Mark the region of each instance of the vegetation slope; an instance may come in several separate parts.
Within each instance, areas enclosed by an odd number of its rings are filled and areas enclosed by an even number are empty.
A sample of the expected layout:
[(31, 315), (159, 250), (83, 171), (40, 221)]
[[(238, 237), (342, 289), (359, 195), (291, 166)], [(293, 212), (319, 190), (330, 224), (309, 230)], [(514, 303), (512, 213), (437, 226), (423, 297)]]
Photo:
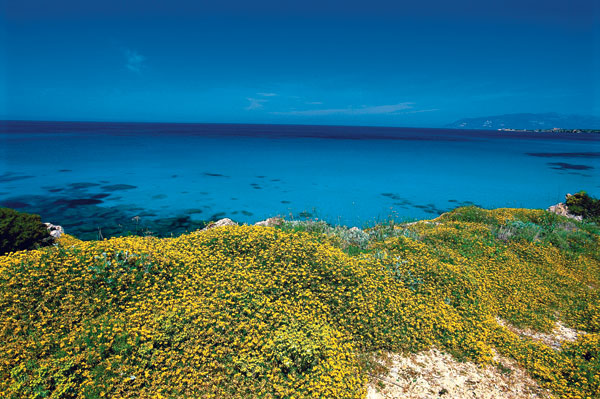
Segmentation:
[[(484, 363), (493, 362), (493, 351), (512, 358), (558, 397), (600, 397), (600, 237), (598, 228), (539, 210), (509, 209), (487, 210), (461, 207), (436, 219), (408, 225), (381, 224), (365, 232), (331, 228), (319, 223), (285, 223), (281, 228), (230, 226), (182, 235), (176, 238), (124, 237), (101, 241), (81, 241), (65, 235), (55, 246), (0, 256), (0, 392), (7, 398), (102, 398), (254, 397), (273, 398), (364, 398), (371, 356), (379, 352), (412, 352), (434, 347), (463, 359)], [(559, 319), (563, 324), (586, 333), (558, 350), (499, 325), (498, 319), (517, 327), (549, 332)]]

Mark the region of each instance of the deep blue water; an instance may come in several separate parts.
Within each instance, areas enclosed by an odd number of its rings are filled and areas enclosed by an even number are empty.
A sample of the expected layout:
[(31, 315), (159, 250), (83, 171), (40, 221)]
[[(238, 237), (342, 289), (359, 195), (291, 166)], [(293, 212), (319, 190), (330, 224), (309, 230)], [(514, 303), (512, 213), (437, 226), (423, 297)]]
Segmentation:
[(333, 223), (362, 226), (393, 217), (400, 219), (431, 218), (458, 205), (475, 204), (488, 208), (503, 207), (545, 208), (563, 199), (565, 193), (583, 190), (600, 197), (600, 134), (517, 133), (438, 129), (265, 125), (122, 123), (12, 122), (0, 122), (0, 205), (40, 214), (44, 220), (65, 226), (67, 232), (87, 238), (97, 237), (99, 229), (103, 236), (148, 229), (162, 235), (197, 228), (206, 220), (229, 217), (237, 221), (251, 223), (278, 214), (289, 218), (316, 217)]

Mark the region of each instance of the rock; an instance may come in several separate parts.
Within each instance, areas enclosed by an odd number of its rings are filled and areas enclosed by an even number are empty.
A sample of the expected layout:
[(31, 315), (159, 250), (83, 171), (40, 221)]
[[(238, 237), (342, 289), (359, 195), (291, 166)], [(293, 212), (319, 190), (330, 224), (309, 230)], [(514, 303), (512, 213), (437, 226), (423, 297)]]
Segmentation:
[(282, 218), (278, 217), (272, 217), (260, 222), (255, 223), (255, 226), (274, 227), (282, 225), (284, 221)]
[(50, 223), (44, 223), (46, 226), (49, 232), (50, 236), (54, 238), (55, 239), (59, 238), (64, 234), (65, 234), (63, 227), (59, 225), (54, 225)]
[(232, 220), (228, 218), (223, 218), (209, 225), (200, 231), (210, 230), (209, 229), (232, 225), (237, 226), (238, 224)]
[[(579, 221), (582, 221), (582, 216), (570, 214), (568, 207), (565, 203), (558, 203), (558, 204), (551, 206), (547, 209), (547, 211)], [(570, 195), (571, 194), (567, 194), (567, 199)]]

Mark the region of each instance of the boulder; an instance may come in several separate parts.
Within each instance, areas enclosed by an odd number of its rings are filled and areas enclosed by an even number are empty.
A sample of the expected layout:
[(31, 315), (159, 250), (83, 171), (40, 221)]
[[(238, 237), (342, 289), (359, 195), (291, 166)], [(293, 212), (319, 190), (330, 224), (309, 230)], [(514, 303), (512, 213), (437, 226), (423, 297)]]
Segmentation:
[[(583, 220), (582, 219), (582, 216), (576, 215), (570, 213), (568, 207), (565, 203), (558, 203), (558, 204), (551, 206), (547, 209), (547, 211), (579, 221)], [(567, 199), (570, 195), (571, 194), (567, 194)]]
[(65, 234), (63, 227), (59, 225), (54, 225), (51, 223), (44, 223), (46, 226), (49, 232), (50, 236), (56, 239), (60, 238), (63, 234)]
[(274, 227), (282, 225), (284, 221), (282, 218), (278, 217), (272, 217), (260, 222), (255, 223), (255, 226)]
[(208, 225), (208, 226), (201, 230), (202, 231), (208, 230), (214, 228), (233, 225), (237, 226), (238, 224), (232, 220), (228, 218), (224, 218), (215, 222)]

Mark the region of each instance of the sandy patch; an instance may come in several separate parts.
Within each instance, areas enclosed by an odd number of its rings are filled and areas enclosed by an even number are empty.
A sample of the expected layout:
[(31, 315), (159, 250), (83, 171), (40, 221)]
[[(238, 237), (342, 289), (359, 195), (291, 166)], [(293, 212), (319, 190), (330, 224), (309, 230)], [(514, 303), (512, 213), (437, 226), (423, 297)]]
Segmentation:
[(555, 350), (560, 350), (563, 342), (573, 342), (581, 335), (585, 335), (585, 332), (576, 330), (563, 325), (560, 321), (557, 321), (552, 332), (548, 333), (539, 332), (529, 329), (520, 329), (497, 317), (496, 320), (499, 324), (514, 333), (521, 336), (525, 336), (545, 344)]
[(522, 369), (513, 361), (497, 355), (495, 359), (500, 365), (479, 365), (469, 362), (458, 362), (452, 356), (443, 353), (436, 349), (403, 356), (394, 354), (381, 361), (389, 370), (387, 374), (379, 376), (371, 376), (368, 388), (367, 399), (428, 399), (432, 398), (459, 399), (471, 398), (486, 399), (507, 399), (546, 398), (550, 397), (549, 393), (543, 389)]

